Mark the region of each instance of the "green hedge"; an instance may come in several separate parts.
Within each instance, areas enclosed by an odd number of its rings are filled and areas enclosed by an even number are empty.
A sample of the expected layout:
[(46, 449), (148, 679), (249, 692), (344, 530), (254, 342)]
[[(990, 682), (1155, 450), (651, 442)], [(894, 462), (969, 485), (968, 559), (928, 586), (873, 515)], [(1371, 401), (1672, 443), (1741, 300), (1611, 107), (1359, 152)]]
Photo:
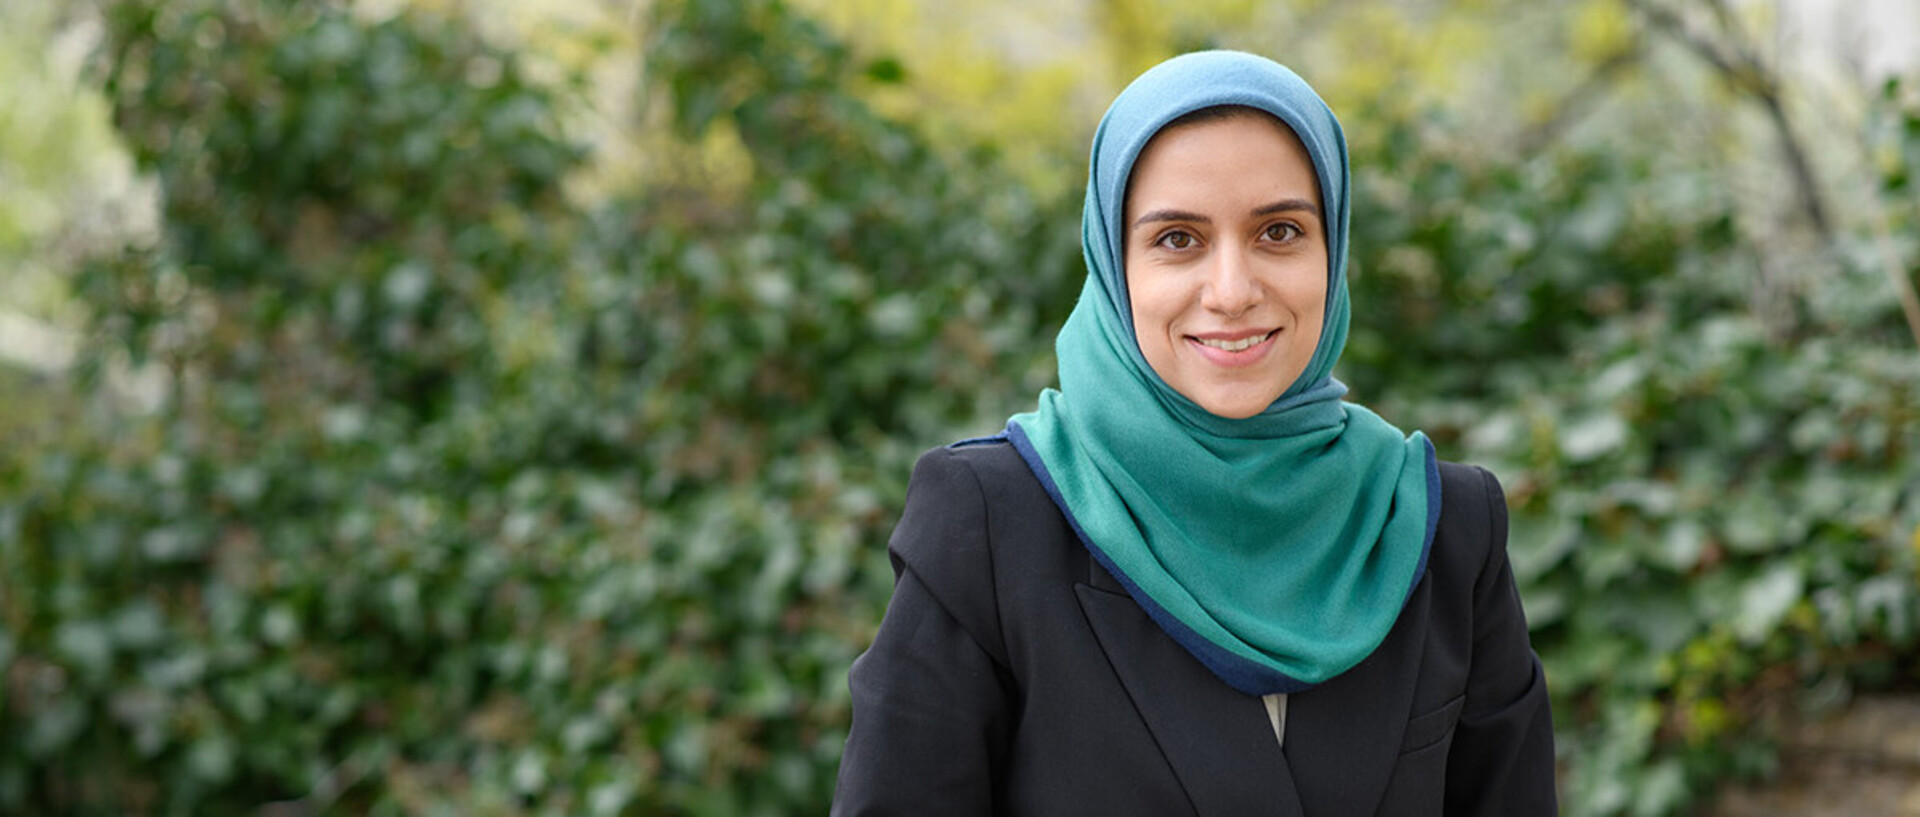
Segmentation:
[[(457, 19), (414, 9), (375, 21), (330, 1), (114, 0), (98, 77), (136, 161), (163, 182), (163, 240), (90, 263), (76, 283), (95, 319), (75, 377), (32, 385), (52, 410), (9, 422), (0, 456), (0, 735), (0, 811), (35, 813), (291, 813), (790, 814), (824, 809), (848, 719), (844, 672), (877, 625), (891, 583), (883, 549), (914, 455), (930, 445), (993, 428), (1051, 378), (1050, 337), (1078, 292), (1077, 195), (1037, 199), (987, 147), (955, 154), (866, 106), (865, 95), (913, 80), (896, 61), (859, 55), (780, 1), (661, 0), (647, 12), (646, 87), (674, 145), (737, 144), (751, 171), (737, 181), (690, 179), (584, 204), (561, 193), (590, 157), (561, 125), (582, 103), (573, 80), (543, 82)], [(1422, 136), (1449, 123), (1350, 112), (1356, 166), (1355, 330), (1343, 377), (1393, 420), (1430, 429), (1445, 455), (1495, 466), (1515, 504), (1514, 558), (1555, 694), (1570, 814), (1671, 813), (1705, 780), (1765, 765), (1762, 719), (1849, 683), (1912, 681), (1920, 518), (1920, 368), (1874, 255), (1835, 248), (1783, 319), (1751, 305), (1758, 249), (1740, 236), (1727, 195), (1628, 151), (1564, 147), (1509, 166), (1447, 154)], [(1920, 205), (1902, 175), (1920, 159), (1920, 124), (1890, 93), (1885, 201), (1902, 236), (1920, 229)]]

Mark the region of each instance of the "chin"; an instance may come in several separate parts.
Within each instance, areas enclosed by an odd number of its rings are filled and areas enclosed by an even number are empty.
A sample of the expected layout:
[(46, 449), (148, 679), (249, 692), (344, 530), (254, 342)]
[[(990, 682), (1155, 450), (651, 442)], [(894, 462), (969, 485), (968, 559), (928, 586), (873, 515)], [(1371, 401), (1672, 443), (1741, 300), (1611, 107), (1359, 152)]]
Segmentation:
[(1227, 419), (1245, 419), (1257, 415), (1266, 409), (1272, 403), (1271, 399), (1256, 402), (1252, 399), (1234, 398), (1236, 399), (1213, 399), (1199, 404), (1202, 408), (1215, 415)]

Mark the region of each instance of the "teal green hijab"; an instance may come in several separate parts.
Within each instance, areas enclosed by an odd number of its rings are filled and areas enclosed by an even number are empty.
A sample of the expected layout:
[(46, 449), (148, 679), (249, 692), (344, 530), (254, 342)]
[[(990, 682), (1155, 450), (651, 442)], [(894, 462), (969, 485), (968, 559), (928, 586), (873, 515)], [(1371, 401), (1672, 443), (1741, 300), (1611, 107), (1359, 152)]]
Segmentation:
[[(1299, 691), (1327, 680), (1358, 664), (1383, 641), (1423, 572), (1439, 510), (1439, 483), (1432, 447), (1421, 433), (1405, 434), (1362, 406), (1341, 401), (1347, 389), (1330, 374), (1346, 340), (1350, 313), (1346, 283), (1349, 170), (1343, 131), (1326, 103), (1293, 71), (1256, 55), (1215, 51), (1178, 56), (1142, 74), (1112, 103), (1094, 138), (1082, 229), (1088, 280), (1057, 341), (1060, 388), (1043, 392), (1037, 411), (1011, 417), (1006, 433), (1097, 560), (1117, 577), (1152, 619), (1225, 682), (1251, 695)], [(1134, 162), (1152, 137), (1171, 121), (1194, 111), (1229, 104), (1273, 113), (1299, 136), (1315, 166), (1324, 209), (1329, 253), (1328, 290), (1322, 334), (1305, 372), (1264, 412), (1244, 420), (1216, 417), (1167, 385), (1147, 363), (1135, 339), (1122, 259), (1124, 198)]]

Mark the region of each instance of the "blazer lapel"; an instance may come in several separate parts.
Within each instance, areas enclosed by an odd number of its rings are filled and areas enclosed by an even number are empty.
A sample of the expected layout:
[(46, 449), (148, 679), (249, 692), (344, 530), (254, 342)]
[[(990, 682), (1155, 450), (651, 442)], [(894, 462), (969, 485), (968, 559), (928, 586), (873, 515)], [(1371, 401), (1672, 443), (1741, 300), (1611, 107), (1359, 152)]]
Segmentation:
[(1367, 658), (1347, 672), (1312, 689), (1289, 697), (1285, 747), (1291, 766), (1297, 777), (1299, 797), (1309, 812), (1316, 814), (1370, 814), (1375, 811), (1396, 764), (1412, 702), (1428, 620), (1429, 581), (1424, 578), (1384, 642)]
[[(1218, 679), (1159, 628), (1106, 570), (1094, 564), (1089, 573), (1091, 583), (1074, 586), (1081, 607), (1105, 655), (1200, 817), (1247, 815), (1302, 815), (1301, 800), (1261, 700), (1236, 691)], [(1289, 744), (1292, 731), (1290, 701)]]

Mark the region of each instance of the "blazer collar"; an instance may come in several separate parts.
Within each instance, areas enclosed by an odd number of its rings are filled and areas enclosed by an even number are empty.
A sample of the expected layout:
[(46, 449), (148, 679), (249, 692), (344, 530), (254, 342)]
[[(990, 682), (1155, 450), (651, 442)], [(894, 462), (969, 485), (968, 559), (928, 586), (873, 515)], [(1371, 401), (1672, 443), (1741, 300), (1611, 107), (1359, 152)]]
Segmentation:
[(1082, 609), (1109, 662), (1199, 815), (1284, 815), (1373, 813), (1394, 769), (1412, 701), (1426, 621), (1427, 582), (1423, 580), (1383, 644), (1353, 669), (1312, 689), (1289, 696), (1284, 753), (1276, 741), (1261, 700), (1228, 687), (1161, 630), (1106, 570), (1089, 558), (1089, 582), (1074, 587)]

